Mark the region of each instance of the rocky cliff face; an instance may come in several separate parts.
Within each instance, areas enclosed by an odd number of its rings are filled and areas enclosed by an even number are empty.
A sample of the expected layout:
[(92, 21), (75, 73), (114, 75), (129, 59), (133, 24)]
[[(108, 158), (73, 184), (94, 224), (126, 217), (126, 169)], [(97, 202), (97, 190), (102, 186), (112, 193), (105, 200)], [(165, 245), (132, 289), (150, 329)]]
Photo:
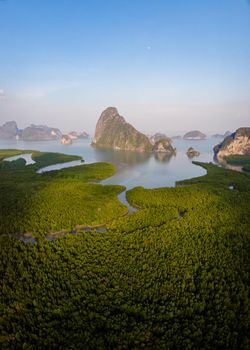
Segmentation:
[(59, 129), (47, 127), (48, 126), (38, 125), (32, 125), (24, 129), (20, 134), (20, 138), (26, 141), (47, 141), (60, 139), (62, 134), (61, 133)]
[(187, 133), (183, 136), (183, 139), (188, 140), (201, 140), (206, 139), (206, 135), (201, 132), (197, 130), (193, 130), (195, 131), (191, 131)]
[(62, 135), (61, 140), (61, 144), (68, 145), (72, 144), (72, 138), (68, 135)]
[(200, 152), (191, 147), (187, 150), (187, 151), (186, 153), (189, 158), (192, 158), (200, 155)]
[(214, 152), (217, 159), (222, 159), (227, 156), (232, 155), (250, 155), (250, 127), (244, 127), (246, 128), (241, 128), (237, 129), (235, 133), (233, 133), (229, 136), (226, 137), (223, 141), (223, 142), (214, 147)]
[(110, 107), (103, 111), (97, 123), (94, 138), (92, 142), (92, 146), (103, 148), (111, 148), (117, 150), (119, 150), (145, 152), (152, 150), (152, 146), (147, 136), (141, 133), (134, 128), (131, 124), (127, 123), (124, 117), (120, 116), (117, 109), (114, 107)]
[(172, 142), (172, 140), (163, 133), (155, 133), (154, 135), (150, 135), (149, 138), (149, 140), (153, 146), (156, 142), (157, 142), (164, 139), (169, 140), (167, 141)]
[(11, 121), (6, 123), (2, 126), (0, 126), (0, 139), (13, 139), (17, 137), (18, 133), (17, 125), (15, 121)]
[(162, 139), (158, 141), (157, 141), (154, 146), (153, 148), (153, 152), (162, 153), (166, 153), (171, 154), (175, 153), (175, 150), (172, 145), (170, 140), (168, 139)]

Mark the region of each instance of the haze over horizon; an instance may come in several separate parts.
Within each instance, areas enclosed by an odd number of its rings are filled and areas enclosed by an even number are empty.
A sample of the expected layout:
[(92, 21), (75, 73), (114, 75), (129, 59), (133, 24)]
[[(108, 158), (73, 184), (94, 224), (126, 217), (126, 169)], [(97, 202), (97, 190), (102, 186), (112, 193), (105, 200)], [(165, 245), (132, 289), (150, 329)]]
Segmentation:
[(37, 1), (27, 0), (0, 0), (0, 58), (0, 125), (9, 120), (16, 120), (20, 129), (32, 123), (59, 127), (62, 131), (83, 130), (93, 134), (96, 122), (103, 110), (109, 106), (116, 106), (119, 112), (129, 122), (142, 132), (165, 132), (169, 134), (182, 133), (196, 128), (206, 133), (233, 131), (238, 127), (250, 125), (250, 3), (246, 0), (175, 1), (161, 0), (109, 0), (105, 1), (97, 0), (88, 1), (74, 0)]

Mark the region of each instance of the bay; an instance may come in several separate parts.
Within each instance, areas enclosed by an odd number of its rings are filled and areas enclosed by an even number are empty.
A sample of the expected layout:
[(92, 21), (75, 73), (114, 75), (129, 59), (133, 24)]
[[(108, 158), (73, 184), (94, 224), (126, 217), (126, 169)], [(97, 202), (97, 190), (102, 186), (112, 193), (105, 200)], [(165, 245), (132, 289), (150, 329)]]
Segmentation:
[[(71, 145), (63, 145), (58, 141), (45, 141), (27, 142), (19, 140), (0, 140), (0, 148), (6, 149), (10, 148), (51, 152), (55, 152), (83, 156), (85, 163), (104, 162), (111, 162), (117, 167), (117, 174), (101, 182), (104, 184), (117, 184), (124, 185), (128, 189), (138, 186), (142, 186), (146, 188), (151, 188), (171, 186), (175, 186), (175, 181), (204, 175), (206, 172), (203, 168), (193, 165), (191, 160), (196, 160), (204, 162), (213, 162), (213, 148), (220, 140), (212, 138), (205, 140), (175, 140), (173, 144), (176, 149), (176, 154), (171, 156), (164, 154), (142, 153), (97, 149), (93, 148), (90, 144), (91, 140), (77, 140)], [(190, 146), (201, 152), (201, 156), (189, 159), (185, 153)], [(50, 166), (50, 170), (53, 170), (53, 166)], [(56, 164), (54, 169), (59, 168)]]

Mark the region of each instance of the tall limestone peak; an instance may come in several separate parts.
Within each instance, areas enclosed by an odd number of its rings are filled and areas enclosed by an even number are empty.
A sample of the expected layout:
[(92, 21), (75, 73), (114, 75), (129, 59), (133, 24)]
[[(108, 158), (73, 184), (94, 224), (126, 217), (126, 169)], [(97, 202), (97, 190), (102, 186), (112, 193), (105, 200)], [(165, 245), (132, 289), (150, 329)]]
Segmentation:
[(103, 111), (99, 119), (100, 120), (104, 121), (112, 119), (114, 120), (118, 120), (122, 123), (126, 123), (125, 118), (119, 115), (118, 109), (115, 107), (109, 107)]
[(111, 148), (117, 150), (134, 151), (143, 152), (152, 150), (152, 146), (147, 136), (143, 134), (138, 131), (130, 124), (126, 122), (125, 118), (119, 115), (117, 108), (113, 107), (109, 107), (103, 111), (97, 123), (94, 138), (92, 142), (92, 145), (99, 148)]

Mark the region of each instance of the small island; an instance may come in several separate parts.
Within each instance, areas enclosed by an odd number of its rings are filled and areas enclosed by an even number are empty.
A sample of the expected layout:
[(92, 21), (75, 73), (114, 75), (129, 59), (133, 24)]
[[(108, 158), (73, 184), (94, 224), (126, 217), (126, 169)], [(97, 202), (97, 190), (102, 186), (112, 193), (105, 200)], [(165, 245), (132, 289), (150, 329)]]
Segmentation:
[(189, 158), (191, 158), (196, 157), (200, 155), (200, 152), (191, 147), (187, 150), (187, 151), (186, 153)]
[(149, 140), (153, 146), (154, 144), (155, 146), (155, 143), (161, 140), (165, 140), (163, 139), (170, 141), (168, 142), (172, 142), (172, 141), (169, 137), (168, 138), (166, 134), (158, 132), (159, 133), (156, 133), (152, 135), (148, 136)]
[(183, 137), (184, 140), (204, 140), (206, 139), (206, 135), (203, 133), (197, 130), (195, 130), (193, 131), (187, 132)]
[(166, 138), (165, 139), (161, 139), (154, 144), (153, 148), (153, 152), (157, 153), (161, 153), (172, 154), (176, 152), (176, 149), (172, 147), (171, 140), (170, 140)]
[(70, 131), (68, 135), (72, 140), (81, 139), (87, 139), (89, 138), (89, 134), (86, 132), (85, 131), (81, 132), (71, 131), (71, 133)]
[(212, 138), (223, 138), (223, 139), (232, 134), (230, 131), (227, 131), (223, 134), (217, 134), (219, 133), (212, 135)]
[(72, 142), (73, 142), (71, 137), (68, 135), (64, 134), (63, 136), (62, 134), (61, 140), (61, 144), (68, 145), (72, 144)]

